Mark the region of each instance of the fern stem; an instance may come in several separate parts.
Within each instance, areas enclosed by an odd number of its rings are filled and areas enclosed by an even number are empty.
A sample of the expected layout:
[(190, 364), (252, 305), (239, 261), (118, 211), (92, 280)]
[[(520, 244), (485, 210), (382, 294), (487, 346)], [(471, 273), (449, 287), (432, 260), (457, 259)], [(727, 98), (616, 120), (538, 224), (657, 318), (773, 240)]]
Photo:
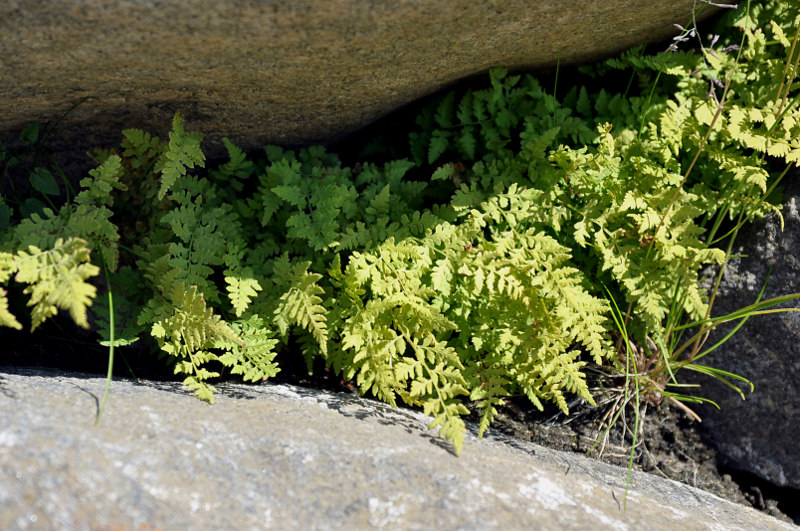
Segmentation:
[(113, 375), (115, 340), (115, 324), (113, 300), (112, 289), (108, 270), (103, 256), (102, 249), (98, 247), (101, 256), (101, 260), (107, 285), (107, 295), (109, 307), (109, 325), (110, 329), (109, 336), (109, 356), (106, 383), (103, 397), (95, 420), (95, 425), (99, 424), (103, 412), (106, 404), (110, 389), (110, 385)]
[[(615, 300), (606, 287), (606, 291), (611, 301), (612, 305), (611, 311), (613, 320), (625, 345), (626, 355), (624, 395), (624, 400), (623, 409), (631, 399), (629, 394), (630, 380), (632, 375), (634, 380), (634, 396), (636, 403), (634, 410), (635, 414), (635, 425), (632, 434), (633, 439), (628, 462), (625, 492), (623, 503), (623, 510), (625, 510), (627, 505), (627, 495), (631, 479), (635, 450), (637, 443), (637, 438), (639, 426), (640, 384), (638, 371), (631, 350), (631, 343), (629, 339), (626, 323), (627, 316), (623, 320), (621, 312)], [(631, 376), (630, 371), (631, 363), (633, 363), (635, 370)]]
[[(776, 116), (780, 116), (785, 105), (795, 77), (797, 73), (798, 65), (800, 62), (800, 53), (798, 53), (796, 59), (794, 56), (800, 34), (800, 26), (798, 26), (789, 52), (776, 96), (776, 101), (781, 100)], [(783, 93), (784, 82), (786, 85), (786, 91)], [(791, 63), (794, 58), (794, 64)]]
[(685, 174), (681, 182), (675, 191), (672, 198), (660, 220), (653, 234), (653, 238), (650, 243), (651, 249), (654, 244), (656, 237), (678, 197), (702, 152), (718, 119), (721, 114), (725, 104), (728, 90), (730, 85), (731, 73), (729, 72), (726, 79), (721, 100), (705, 134), (701, 141), (696, 153)]
[(641, 137), (642, 131), (644, 127), (646, 117), (650, 109), (653, 96), (656, 88), (660, 79), (661, 71), (658, 71), (655, 79), (652, 85), (645, 109), (643, 110), (637, 137), (638, 136)]
[(560, 50), (557, 55), (557, 61), (553, 92), (553, 100), (551, 122), (551, 128), (555, 127), (556, 100), (557, 89), (557, 85), (559, 76), (560, 64)]
[[(722, 99), (718, 106), (717, 110), (703, 138), (693, 159), (671, 199), (659, 221), (649, 245), (644, 259), (647, 260), (655, 244), (657, 234), (664, 223), (670, 211), (678, 197), (697, 161), (724, 106), (725, 100), (729, 86), (731, 76), (730, 72), (726, 78), (725, 89), (724, 87)], [(633, 303), (631, 301), (628, 306), (624, 320), (624, 324), (627, 324), (632, 312)], [(617, 348), (620, 347), (619, 342)]]

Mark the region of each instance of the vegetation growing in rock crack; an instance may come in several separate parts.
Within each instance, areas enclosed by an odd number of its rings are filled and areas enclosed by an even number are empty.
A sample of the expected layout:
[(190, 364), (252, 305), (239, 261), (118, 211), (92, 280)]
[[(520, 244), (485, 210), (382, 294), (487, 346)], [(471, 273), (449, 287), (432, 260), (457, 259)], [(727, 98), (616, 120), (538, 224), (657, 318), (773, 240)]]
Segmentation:
[[(566, 413), (574, 396), (593, 404), (599, 395), (586, 384), (589, 366), (606, 373), (606, 393), (618, 386), (617, 404), (631, 401), (630, 378), (635, 374), (643, 397), (653, 402), (667, 398), (688, 400), (673, 374), (682, 367), (726, 378), (736, 377), (700, 364), (702, 335), (719, 322), (758, 313), (774, 301), (760, 301), (740, 314), (711, 321), (708, 297), (697, 276), (706, 266), (723, 264), (739, 225), (774, 210), (780, 162), (787, 168), (800, 161), (800, 106), (794, 81), (800, 54), (798, 11), (782, 2), (768, 2), (729, 13), (708, 46), (645, 55), (641, 47), (583, 71), (588, 80), (612, 71), (631, 77), (625, 92), (597, 88), (596, 80), (556, 95), (535, 78), (493, 69), (488, 88), (448, 93), (422, 111), (410, 136), (409, 158), (381, 164), (365, 162), (348, 168), (322, 146), (295, 151), (267, 146), (262, 157), (251, 157), (225, 139), (229, 161), (207, 169), (199, 134), (186, 131), (182, 115), (175, 115), (168, 141), (134, 129), (124, 131), (120, 149), (93, 153), (98, 164), (76, 194), (44, 168), (30, 170), (30, 190), (45, 200), (0, 196), (0, 283), (28, 295), (32, 329), (63, 309), (83, 328), (93, 322), (102, 342), (114, 349), (146, 337), (155, 342), (198, 397), (213, 403), (214, 381), (222, 367), (253, 383), (276, 375), (278, 349), (291, 349), (312, 368), (317, 358), (381, 401), (419, 406), (434, 419), (432, 425), (461, 452), (469, 403), (478, 408), (482, 435), (507, 395), (524, 393), (537, 408), (549, 400)], [(21, 328), (6, 293), (0, 289), (0, 325)], [(676, 38), (676, 48), (695, 44), (692, 29)], [(700, 331), (682, 344), (679, 334), (694, 324)], [(9, 166), (15, 155), (0, 145), (0, 161)], [(110, 289), (94, 280), (104, 270)]]

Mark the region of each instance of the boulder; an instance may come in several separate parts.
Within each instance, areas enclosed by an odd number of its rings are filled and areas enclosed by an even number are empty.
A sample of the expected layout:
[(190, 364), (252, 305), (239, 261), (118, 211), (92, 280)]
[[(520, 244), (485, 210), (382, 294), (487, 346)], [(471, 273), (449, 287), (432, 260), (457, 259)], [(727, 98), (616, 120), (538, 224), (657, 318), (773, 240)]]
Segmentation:
[[(751, 394), (748, 386), (740, 385), (745, 392), (746, 400), (724, 385), (709, 378), (695, 379), (702, 386), (698, 394), (716, 401), (720, 409), (701, 405), (697, 409), (703, 419), (701, 430), (720, 451), (730, 466), (753, 473), (777, 485), (800, 488), (800, 457), (796, 444), (800, 437), (800, 312), (785, 312), (771, 315), (753, 317), (726, 343), (701, 362), (748, 378), (756, 387)], [(733, 253), (742, 257), (730, 259), (726, 267), (712, 312), (717, 316), (728, 314), (755, 302), (771, 268), (771, 272), (763, 299), (800, 292), (800, 171), (795, 170), (784, 178), (785, 187), (782, 214), (785, 225), (782, 232), (779, 215), (773, 214), (739, 232)], [(731, 325), (722, 327), (711, 336), (706, 344), (713, 345), (731, 329)], [(779, 306), (800, 308), (800, 299)]]
[(381, 403), (285, 385), (222, 384), (214, 406), (190, 397), (177, 383), (117, 380), (112, 383), (109, 401), (98, 426), (93, 422), (106, 380), (93, 376), (0, 366), (0, 529), (261, 529), (265, 528), (516, 529), (671, 529), (788, 530), (794, 526), (672, 480), (634, 472), (624, 508), (626, 470), (578, 455), (550, 450), (528, 442), (492, 436), (480, 441), (474, 435), (476, 427), (471, 425), (462, 456), (456, 457), (448, 444), (426, 428), (430, 419), (410, 410), (393, 410)]
[(408, 103), (466, 77), (487, 72), (493, 66), (530, 69), (587, 61), (676, 33), (673, 23), (688, 24), (695, 0), (608, 0), (601, 2), (563, 0), (474, 2), (469, 0), (380, 1), (340, 0), (157, 0), (6, 0), (0, 4), (0, 138), (9, 145), (29, 122), (54, 122), (84, 97), (92, 96), (66, 117), (49, 145), (50, 152), (117, 146), (122, 128), (133, 127), (164, 135), (176, 110), (185, 113), (188, 129), (205, 133), (211, 148), (222, 150), (220, 139), (225, 135), (245, 149), (272, 143), (287, 145), (331, 142)]

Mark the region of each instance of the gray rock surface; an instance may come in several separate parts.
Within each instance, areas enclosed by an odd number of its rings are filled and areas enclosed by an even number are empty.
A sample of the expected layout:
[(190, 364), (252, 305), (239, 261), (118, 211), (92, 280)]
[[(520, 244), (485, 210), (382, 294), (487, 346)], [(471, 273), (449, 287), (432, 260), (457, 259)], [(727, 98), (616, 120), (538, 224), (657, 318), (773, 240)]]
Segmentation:
[(555, 64), (587, 61), (635, 45), (676, 34), (673, 23), (688, 23), (695, 0), (557, 0), (476, 2), (469, 0), (230, 0), (4, 0), (0, 7), (0, 139), (9, 144), (30, 121), (52, 122), (85, 96), (93, 96), (63, 121), (58, 137), (65, 144), (50, 143), (50, 152), (117, 146), (122, 128), (134, 127), (164, 135), (176, 110), (185, 113), (189, 130), (204, 132), (213, 148), (222, 151), (221, 136), (226, 136), (246, 149), (270, 143), (287, 144), (327, 142), (357, 129), (410, 102), (468, 76), (486, 72), (490, 67), (537, 68)]
[(427, 427), (428, 420), (420, 414), (345, 395), (335, 395), (283, 385), (222, 385), (214, 406), (196, 400), (171, 383), (115, 381), (101, 424), (94, 426), (94, 416), (106, 381), (99, 377), (0, 367), (0, 528), (7, 529), (366, 529), (621, 529), (688, 530), (703, 529), (748, 530), (795, 529), (792, 525), (670, 480), (634, 472), (625, 511), (622, 507), (626, 471), (584, 457), (496, 437), (480, 440), (470, 435), (460, 458)]
[[(746, 377), (756, 386), (753, 393), (744, 385), (746, 400), (725, 386), (708, 378), (696, 379), (702, 386), (699, 394), (712, 399), (719, 404), (720, 410), (709, 406), (696, 408), (703, 419), (701, 429), (726, 457), (731, 466), (754, 473), (778, 485), (800, 488), (800, 359), (800, 312), (786, 312), (770, 315), (752, 317), (729, 341), (701, 362)], [(776, 213), (739, 232), (733, 254), (746, 256), (732, 259), (726, 267), (713, 311), (719, 317), (754, 303), (771, 267), (771, 273), (763, 299), (800, 292), (800, 171), (795, 170), (784, 178), (783, 233)], [(707, 345), (714, 345), (732, 326), (722, 327), (710, 337)], [(780, 306), (800, 308), (800, 300), (795, 300)]]

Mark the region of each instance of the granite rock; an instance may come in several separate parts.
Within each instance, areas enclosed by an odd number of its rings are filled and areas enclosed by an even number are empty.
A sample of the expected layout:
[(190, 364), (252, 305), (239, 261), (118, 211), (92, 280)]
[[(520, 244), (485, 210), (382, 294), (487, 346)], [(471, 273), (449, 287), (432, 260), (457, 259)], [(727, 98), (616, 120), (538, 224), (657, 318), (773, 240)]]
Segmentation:
[(177, 383), (114, 380), (108, 405), (98, 426), (93, 421), (106, 380), (93, 376), (6, 367), (0, 369), (0, 529), (369, 529), (565, 529), (752, 530), (794, 529), (792, 525), (671, 480), (634, 472), (623, 510), (626, 471), (579, 455), (554, 451), (521, 441), (492, 436), (479, 441), (472, 425), (461, 457), (456, 457), (448, 444), (426, 429), (429, 419), (417, 413), (346, 395), (336, 395), (284, 385), (222, 384), (214, 406), (190, 397)]
[(198, 0), (5, 0), (0, 5), (0, 139), (9, 145), (29, 122), (53, 122), (84, 97), (92, 96), (64, 119), (48, 147), (57, 156), (60, 151), (117, 146), (121, 129), (133, 127), (165, 135), (176, 110), (185, 113), (188, 129), (205, 133), (210, 149), (222, 150), (221, 139), (225, 135), (245, 149), (272, 143), (287, 145), (330, 142), (457, 80), (486, 72), (492, 66), (529, 69), (586, 61), (676, 33), (673, 23), (687, 24), (695, 0), (560, 0), (475, 2), (468, 0), (226, 0), (211, 2)]

